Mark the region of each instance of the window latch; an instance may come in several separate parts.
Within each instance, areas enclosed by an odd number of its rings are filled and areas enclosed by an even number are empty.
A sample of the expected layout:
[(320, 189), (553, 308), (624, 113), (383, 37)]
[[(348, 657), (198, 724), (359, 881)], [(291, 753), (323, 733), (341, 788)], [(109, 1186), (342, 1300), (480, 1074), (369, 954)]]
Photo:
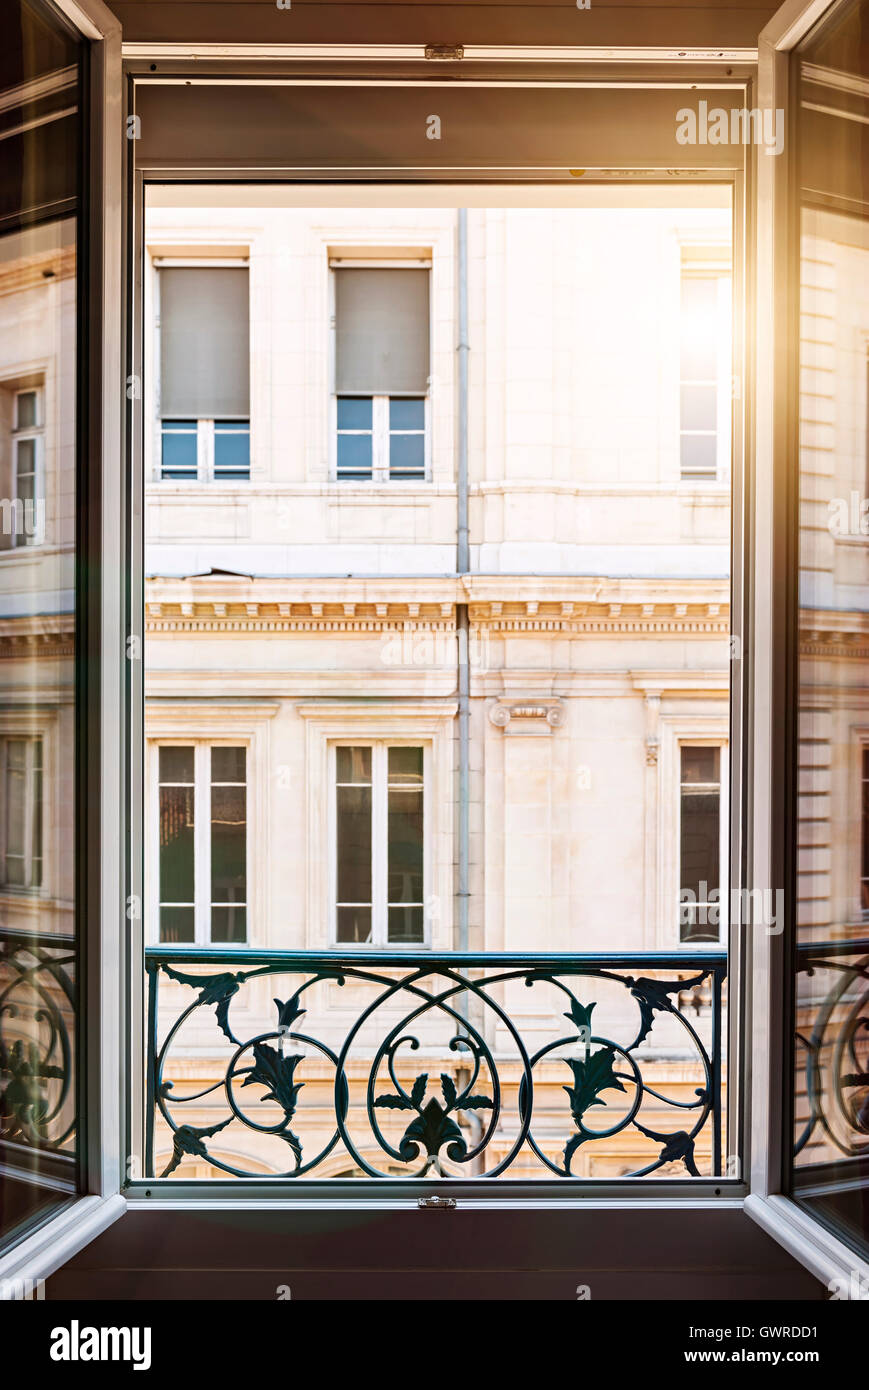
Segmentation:
[(443, 1209), (456, 1208), (456, 1200), (449, 1197), (436, 1196), (422, 1197), (418, 1197), (418, 1205), (420, 1209)]

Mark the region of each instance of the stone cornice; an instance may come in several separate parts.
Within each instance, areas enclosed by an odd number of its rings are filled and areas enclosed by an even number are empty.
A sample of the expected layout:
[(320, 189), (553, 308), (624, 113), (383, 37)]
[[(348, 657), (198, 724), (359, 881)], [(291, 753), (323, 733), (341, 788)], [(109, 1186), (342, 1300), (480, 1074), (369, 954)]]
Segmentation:
[(564, 578), (467, 576), (463, 579), (412, 577), (404, 579), (251, 579), (233, 576), (202, 576), (189, 579), (148, 581), (146, 596), (146, 625), (150, 634), (197, 633), (211, 635), (308, 633), (352, 636), (388, 632), (450, 633), (455, 625), (455, 604), (468, 601), (471, 626), (482, 634), (546, 634), (660, 637), (664, 634), (724, 640), (730, 632), (727, 588), (718, 581), (595, 581)]
[(72, 614), (0, 617), (0, 660), (20, 657), (72, 657), (74, 652), (75, 618)]
[(799, 650), (801, 655), (823, 658), (841, 658), (853, 660), (864, 660), (869, 658), (869, 614), (851, 610), (803, 610), (800, 615), (800, 629)]

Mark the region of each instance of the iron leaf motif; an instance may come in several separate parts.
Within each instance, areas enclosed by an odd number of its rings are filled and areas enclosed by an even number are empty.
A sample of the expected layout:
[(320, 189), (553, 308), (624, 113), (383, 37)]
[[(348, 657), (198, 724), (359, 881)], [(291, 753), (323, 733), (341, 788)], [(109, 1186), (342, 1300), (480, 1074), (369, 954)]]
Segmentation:
[(460, 1128), (450, 1116), (452, 1112), (493, 1107), (491, 1100), (483, 1095), (459, 1095), (453, 1077), (446, 1073), (440, 1075), (444, 1104), (434, 1097), (423, 1107), (423, 1103), (428, 1083), (428, 1073), (422, 1073), (415, 1079), (409, 1099), (403, 1095), (391, 1093), (375, 1098), (374, 1107), (399, 1110), (416, 1109), (418, 1113), (405, 1130), (397, 1149), (405, 1162), (415, 1160), (423, 1147), (428, 1159), (436, 1159), (444, 1145), (449, 1145), (447, 1156), (455, 1161), (460, 1161), (467, 1153), (467, 1146)]
[(605, 1106), (607, 1102), (599, 1095), (602, 1091), (613, 1088), (624, 1093), (625, 1089), (613, 1070), (615, 1051), (613, 1047), (607, 1045), (585, 1059), (563, 1059), (573, 1072), (574, 1086), (563, 1086), (571, 1101), (571, 1113), (579, 1132), (568, 1140), (563, 1157), (565, 1172), (569, 1173), (572, 1156), (579, 1146), (589, 1135), (583, 1124), (583, 1116), (590, 1107), (597, 1105)]
[(165, 964), (163, 968), (171, 978), (192, 988), (199, 988), (201, 992), (197, 1000), (197, 1004), (216, 1004), (217, 1023), (231, 1043), (237, 1044), (238, 1040), (234, 1035), (229, 1024), (228, 1015), (230, 1002), (245, 980), (245, 975), (226, 972), (214, 975), (198, 976), (188, 975)]
[(300, 1164), (302, 1150), (300, 1141), (288, 1127), (294, 1115), (299, 1092), (305, 1083), (295, 1081), (295, 1072), (299, 1063), (304, 1060), (300, 1053), (284, 1057), (270, 1044), (258, 1042), (253, 1045), (255, 1064), (242, 1083), (242, 1089), (250, 1085), (262, 1085), (266, 1093), (260, 1097), (260, 1101), (273, 1100), (284, 1110), (285, 1122), (279, 1135), (287, 1142)]
[(209, 1159), (209, 1154), (203, 1140), (213, 1136), (227, 1126), (231, 1122), (232, 1116), (210, 1127), (198, 1128), (188, 1124), (181, 1125), (173, 1136), (173, 1155), (160, 1177), (166, 1177), (177, 1168), (185, 1156), (194, 1156)]

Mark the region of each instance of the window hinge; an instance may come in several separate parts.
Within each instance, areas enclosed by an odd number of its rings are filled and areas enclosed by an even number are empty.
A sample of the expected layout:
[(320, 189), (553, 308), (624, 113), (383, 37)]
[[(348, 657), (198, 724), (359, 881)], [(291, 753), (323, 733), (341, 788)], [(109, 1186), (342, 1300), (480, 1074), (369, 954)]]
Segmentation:
[(433, 1208), (444, 1208), (442, 1209), (456, 1208), (456, 1200), (449, 1197), (436, 1196), (422, 1197), (418, 1197), (418, 1205), (420, 1209)]

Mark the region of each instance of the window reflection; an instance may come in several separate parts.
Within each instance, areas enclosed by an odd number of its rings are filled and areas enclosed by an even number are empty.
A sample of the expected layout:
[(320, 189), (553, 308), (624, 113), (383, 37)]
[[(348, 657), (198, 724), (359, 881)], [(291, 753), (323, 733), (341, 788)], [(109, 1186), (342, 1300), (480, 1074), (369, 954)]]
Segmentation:
[(866, 181), (869, 108), (865, 40), (869, 4), (853, 4), (813, 34), (802, 48), (800, 68), (799, 154), (801, 179), (800, 354), (800, 517), (799, 771), (796, 982), (795, 1123), (794, 1194), (858, 1245), (866, 1246), (869, 1215), (866, 1178), (869, 1153), (869, 858), (866, 809), (869, 804), (869, 705), (867, 701), (866, 633), (869, 622), (869, 529), (866, 502), (869, 424), (866, 369), (869, 358), (869, 193)]
[(0, 1246), (17, 1238), (76, 1191), (76, 984), (74, 847), (76, 566), (75, 557), (77, 338), (77, 218), (80, 106), (79, 43), (43, 5), (17, 3), (4, 12), (0, 141)]

